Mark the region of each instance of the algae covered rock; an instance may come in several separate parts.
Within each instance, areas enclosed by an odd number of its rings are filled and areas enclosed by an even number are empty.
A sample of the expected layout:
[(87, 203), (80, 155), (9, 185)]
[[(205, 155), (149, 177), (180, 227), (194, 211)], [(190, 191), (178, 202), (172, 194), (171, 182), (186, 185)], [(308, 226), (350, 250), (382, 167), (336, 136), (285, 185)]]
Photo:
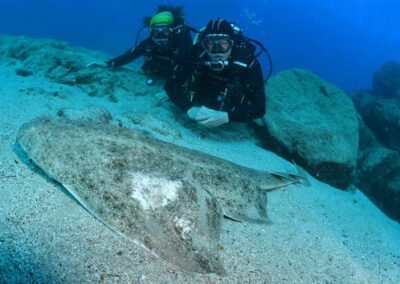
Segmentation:
[(136, 95), (146, 95), (150, 93), (154, 94), (159, 91), (157, 88), (149, 88), (146, 84), (146, 77), (138, 72), (136, 68), (91, 68), (86, 66), (93, 61), (100, 62), (104, 62), (108, 60), (106, 54), (77, 47), (71, 47), (67, 43), (49, 39), (34, 39), (22, 36), (16, 37), (12, 37), (0, 35), (0, 41), (1, 45), (0, 54), (0, 64), (5, 64), (14, 67), (17, 75), (22, 77), (33, 76), (43, 77), (49, 80), (63, 85), (74, 86), (82, 90), (90, 96), (106, 97), (113, 102), (117, 102), (116, 93), (120, 91), (126, 92)]
[(373, 147), (363, 152), (360, 156), (357, 172), (357, 176), (355, 184), (390, 217), (400, 222), (400, 155), (398, 152), (382, 147)]
[(388, 61), (382, 66), (377, 70), (375, 72), (373, 76), (373, 80), (374, 92), (377, 95), (381, 97), (391, 98), (395, 97), (400, 98), (400, 63), (393, 61)]
[[(391, 115), (384, 112), (380, 114), (378, 113), (374, 116), (368, 116), (374, 108), (379, 109), (392, 100), (376, 97), (364, 91), (359, 93), (352, 98), (357, 108), (369, 124), (367, 125), (363, 118), (359, 117), (360, 133), (359, 155), (356, 173), (355, 185), (379, 207), (382, 211), (395, 220), (400, 221), (400, 153), (392, 150), (398, 149), (398, 145), (392, 144), (395, 149), (389, 149), (385, 147), (391, 143), (393, 136), (397, 133), (388, 131), (393, 123), (391, 120), (384, 121)], [(375, 130), (370, 130), (370, 124)]]
[(358, 147), (358, 123), (356, 111), (350, 98), (336, 87), (322, 80), (309, 71), (297, 69), (282, 72), (272, 77), (266, 87), (267, 100), (266, 109), (266, 114), (263, 119), (266, 125), (267, 134), (270, 139), (267, 143), (271, 149), (289, 159), (293, 160), (304, 167), (317, 178), (339, 188), (345, 188), (352, 183), (354, 170), (356, 166)]
[(353, 97), (353, 100), (358, 111), (368, 127), (373, 131), (379, 141), (387, 147), (393, 150), (400, 152), (400, 98), (386, 98), (372, 95), (365, 92), (360, 92)]

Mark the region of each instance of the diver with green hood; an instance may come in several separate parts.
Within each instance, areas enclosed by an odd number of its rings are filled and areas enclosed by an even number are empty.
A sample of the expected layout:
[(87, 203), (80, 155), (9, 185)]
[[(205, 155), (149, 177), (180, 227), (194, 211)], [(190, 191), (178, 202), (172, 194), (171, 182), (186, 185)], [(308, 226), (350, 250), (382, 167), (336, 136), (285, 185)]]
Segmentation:
[(111, 59), (103, 63), (92, 63), (87, 66), (119, 67), (129, 63), (140, 57), (144, 56), (144, 63), (140, 70), (149, 77), (146, 84), (151, 85), (158, 79), (168, 79), (175, 65), (188, 58), (191, 51), (192, 43), (192, 39), (189, 27), (185, 23), (183, 15), (183, 7), (177, 6), (161, 5), (154, 16), (144, 18), (144, 27), (149, 28), (149, 36), (138, 44), (136, 42), (135, 47), (128, 50), (123, 54), (117, 57)]

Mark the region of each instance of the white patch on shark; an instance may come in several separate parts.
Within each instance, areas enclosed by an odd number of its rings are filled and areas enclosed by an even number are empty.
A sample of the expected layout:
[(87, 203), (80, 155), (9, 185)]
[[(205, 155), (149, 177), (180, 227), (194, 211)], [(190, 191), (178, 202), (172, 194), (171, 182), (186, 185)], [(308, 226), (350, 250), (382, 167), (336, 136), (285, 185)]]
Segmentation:
[(99, 217), (96, 213), (92, 211), (80, 197), (76, 194), (74, 190), (72, 190), (72, 187), (66, 184), (62, 184), (64, 188), (68, 191), (68, 193), (72, 195), (79, 204), (90, 214), (101, 223), (104, 225), (113, 232), (127, 239), (136, 245), (140, 247), (151, 254), (152, 255), (158, 258), (160, 257), (151, 249), (139, 241), (133, 238), (127, 236), (121, 232), (117, 229), (114, 228)]
[(192, 230), (192, 222), (188, 220), (176, 217), (175, 217), (173, 221), (174, 221), (175, 225), (181, 232), (181, 236), (183, 240), (187, 240), (189, 238), (189, 234)]
[(134, 172), (136, 173), (130, 173), (132, 189), (131, 197), (137, 200), (144, 210), (154, 209), (165, 206), (171, 202), (177, 199), (178, 190), (182, 187), (182, 183), (179, 181), (172, 181), (164, 178), (151, 176), (141, 173)]

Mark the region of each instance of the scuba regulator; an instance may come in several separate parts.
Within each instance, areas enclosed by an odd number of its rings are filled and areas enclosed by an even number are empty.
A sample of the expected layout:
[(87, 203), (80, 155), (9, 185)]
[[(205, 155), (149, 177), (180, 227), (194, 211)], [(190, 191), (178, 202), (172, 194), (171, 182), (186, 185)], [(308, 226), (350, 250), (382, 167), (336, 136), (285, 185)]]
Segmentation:
[(229, 61), (225, 60), (212, 60), (210, 61), (204, 61), (203, 64), (207, 66), (212, 70), (217, 72), (221, 72), (223, 69), (229, 65)]

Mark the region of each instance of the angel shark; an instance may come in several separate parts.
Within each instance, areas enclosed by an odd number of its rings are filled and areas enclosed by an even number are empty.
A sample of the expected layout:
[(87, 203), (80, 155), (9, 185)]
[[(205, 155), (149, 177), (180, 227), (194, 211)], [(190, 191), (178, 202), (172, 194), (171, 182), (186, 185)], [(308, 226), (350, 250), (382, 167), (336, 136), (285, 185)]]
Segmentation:
[(224, 269), (219, 256), (217, 246), (220, 233), (222, 215), (238, 221), (268, 222), (266, 206), (267, 202), (267, 191), (300, 181), (295, 176), (268, 173), (242, 167), (231, 162), (155, 139), (147, 133), (94, 122), (57, 119), (42, 117), (25, 124), (19, 129), (17, 141), (29, 158), (51, 178), (60, 183), (86, 210), (107, 227), (158, 257), (186, 272), (224, 274)]

